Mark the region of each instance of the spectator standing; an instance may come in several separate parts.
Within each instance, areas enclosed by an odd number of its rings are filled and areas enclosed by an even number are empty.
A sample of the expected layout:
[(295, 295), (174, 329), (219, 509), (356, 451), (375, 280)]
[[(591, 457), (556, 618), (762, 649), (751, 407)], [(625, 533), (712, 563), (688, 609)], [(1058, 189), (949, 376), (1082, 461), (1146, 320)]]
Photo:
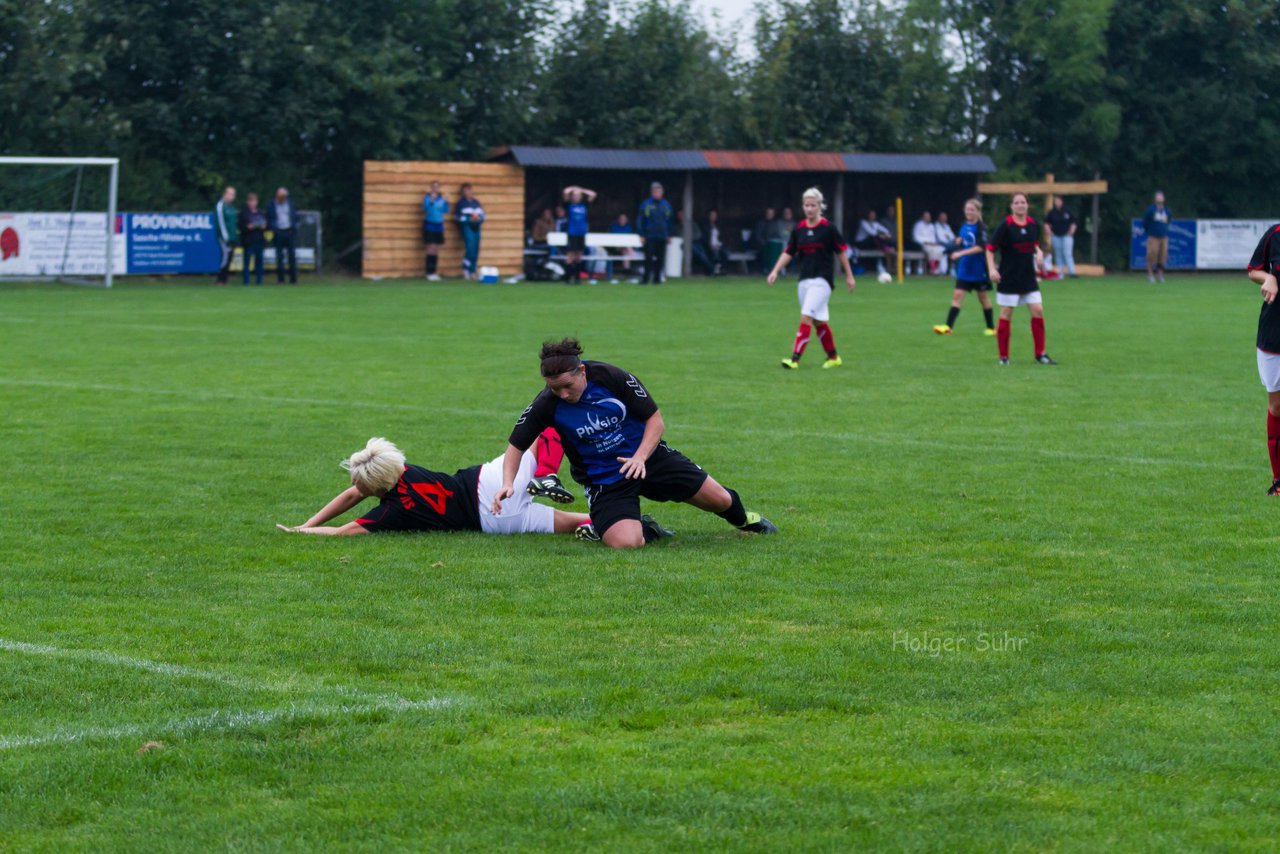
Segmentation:
[(289, 283), (297, 284), (296, 240), (298, 220), (297, 209), (290, 199), (287, 188), (282, 186), (277, 189), (275, 197), (267, 209), (268, 224), (273, 233), (277, 280), (278, 284), (284, 282), (286, 253), (288, 258)]
[(567, 221), (566, 269), (565, 280), (572, 283), (588, 277), (582, 258), (586, 250), (586, 240), (588, 232), (588, 202), (594, 202), (597, 196), (597, 192), (575, 185), (564, 188), (563, 197), (567, 203)]
[[(610, 234), (626, 235), (635, 234), (635, 229), (631, 226), (628, 216), (624, 213), (620, 213), (615, 221), (610, 227)], [(631, 268), (631, 261), (635, 256), (634, 250), (630, 247), (624, 247), (619, 251), (622, 257), (621, 266), (624, 271), (630, 272)]]
[(640, 205), (636, 223), (637, 231), (643, 243), (645, 267), (641, 282), (642, 286), (650, 281), (656, 286), (663, 281), (666, 250), (674, 219), (673, 207), (664, 199), (664, 189), (661, 183), (655, 181), (651, 185), (651, 196)]
[(766, 272), (771, 269), (782, 252), (786, 240), (789, 235), (778, 219), (774, 207), (765, 208), (764, 217), (756, 223), (752, 232), (752, 246), (756, 252), (761, 272)]
[(1053, 263), (1061, 275), (1066, 275), (1073, 278), (1077, 276), (1073, 258), (1074, 246), (1074, 237), (1077, 227), (1076, 218), (1065, 205), (1063, 196), (1054, 196), (1053, 206), (1046, 216), (1046, 220), (1051, 232), (1051, 238)]
[(265, 232), (267, 225), (267, 219), (264, 212), (259, 207), (259, 199), (256, 193), (249, 193), (246, 198), (246, 205), (240, 216), (242, 223), (240, 235), (243, 252), (242, 278), (244, 286), (250, 284), (250, 268), (252, 260), (255, 271), (256, 286), (262, 286), (265, 245)]
[(464, 278), (470, 280), (478, 277), (478, 258), (480, 245), (481, 227), (485, 219), (485, 212), (480, 202), (473, 194), (472, 184), (468, 182), (460, 186), (460, 197), (455, 206), (455, 217), (459, 224), (464, 244), (464, 257), (462, 263)]
[(1164, 274), (1168, 258), (1168, 237), (1171, 214), (1166, 206), (1164, 192), (1156, 191), (1153, 202), (1147, 209), (1143, 218), (1143, 225), (1146, 236), (1146, 266), (1149, 282), (1165, 281)]
[(858, 248), (881, 253), (881, 257), (877, 258), (877, 273), (886, 273), (885, 259), (892, 260), (896, 255), (896, 247), (893, 243), (891, 234), (888, 228), (878, 221), (876, 211), (871, 208), (860, 223), (855, 239), (855, 243)]
[(445, 222), (450, 204), (441, 192), (440, 181), (432, 181), (430, 192), (424, 196), (422, 204), (423, 208), (423, 237), (426, 249), (426, 273), (428, 281), (439, 281), (438, 266), (439, 251), (445, 240)]
[(232, 186), (226, 186), (221, 198), (215, 205), (215, 222), (220, 251), (219, 268), (216, 279), (216, 284), (222, 286), (227, 284), (229, 272), (238, 238), (238, 216), (234, 204), (237, 190)]

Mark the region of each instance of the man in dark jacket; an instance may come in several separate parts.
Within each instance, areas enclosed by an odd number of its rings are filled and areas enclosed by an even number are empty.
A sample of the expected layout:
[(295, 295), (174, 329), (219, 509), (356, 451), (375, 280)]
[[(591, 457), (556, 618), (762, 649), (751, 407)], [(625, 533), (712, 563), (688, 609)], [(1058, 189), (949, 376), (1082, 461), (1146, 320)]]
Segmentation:
[(674, 216), (673, 208), (664, 198), (664, 189), (661, 183), (655, 181), (651, 185), (651, 196), (641, 204), (636, 221), (636, 231), (643, 241), (645, 265), (641, 284), (647, 284), (650, 280), (656, 285), (662, 283), (667, 243), (670, 237)]
[(287, 188), (279, 186), (274, 200), (267, 205), (267, 223), (273, 234), (273, 244), (275, 251), (277, 282), (284, 283), (285, 256), (287, 252), (288, 260), (289, 280), (292, 285), (297, 283), (296, 239), (298, 223), (298, 212), (296, 206), (291, 202)]

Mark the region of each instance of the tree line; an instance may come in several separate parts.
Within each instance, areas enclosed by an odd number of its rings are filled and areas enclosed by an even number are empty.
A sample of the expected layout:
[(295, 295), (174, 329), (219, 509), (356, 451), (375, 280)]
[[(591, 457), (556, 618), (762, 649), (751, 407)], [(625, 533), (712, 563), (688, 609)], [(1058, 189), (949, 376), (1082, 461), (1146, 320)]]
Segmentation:
[(1128, 218), (1140, 213), (1153, 189), (1163, 189), (1178, 216), (1277, 216), (1263, 189), (1280, 108), (1270, 89), (1280, 77), (1280, 6), (1271, 0), (1163, 0), (1158, 3), (1066, 0), (762, 0), (752, 32), (737, 32), (734, 23), (706, 18), (685, 0), (585, 0), (571, 7), (551, 0), (188, 0), (0, 0), (0, 151), (9, 154), (121, 156), (121, 200), (124, 209), (204, 209), (227, 181), (266, 192), (286, 183), (302, 205), (324, 211), (330, 246), (358, 238), (362, 162), (366, 159), (477, 159), (494, 146), (516, 143), (569, 146), (989, 152), (1005, 181), (1054, 173), (1060, 180), (1109, 179), (1102, 229), (1105, 262), (1119, 266), (1126, 252)]

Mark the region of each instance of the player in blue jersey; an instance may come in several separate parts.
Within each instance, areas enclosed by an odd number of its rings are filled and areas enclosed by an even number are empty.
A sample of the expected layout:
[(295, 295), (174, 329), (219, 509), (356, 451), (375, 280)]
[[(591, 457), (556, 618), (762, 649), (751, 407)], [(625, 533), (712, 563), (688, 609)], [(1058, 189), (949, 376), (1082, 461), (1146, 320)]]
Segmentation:
[(574, 479), (585, 487), (594, 532), (611, 548), (638, 548), (668, 532), (640, 512), (640, 499), (684, 502), (720, 516), (741, 531), (765, 534), (777, 533), (777, 527), (758, 513), (746, 511), (737, 493), (720, 485), (697, 465), (662, 440), (664, 427), (662, 415), (643, 384), (632, 374), (614, 365), (581, 359), (582, 346), (574, 339), (545, 343), (541, 350), (541, 373), (546, 386), (517, 420), (503, 461), (503, 485), (493, 500), (492, 513), (500, 514), (502, 501), (515, 494), (514, 482), (524, 454), (544, 429), (554, 426), (561, 436)]
[(438, 266), (439, 251), (445, 240), (445, 220), (448, 214), (450, 205), (447, 199), (441, 192), (440, 181), (431, 182), (431, 191), (424, 196), (422, 204), (423, 210), (423, 237), (426, 248), (426, 269), (427, 279), (431, 281), (439, 281)]
[(564, 188), (563, 197), (567, 204), (567, 221), (565, 230), (567, 235), (565, 280), (575, 283), (588, 277), (582, 259), (585, 250), (588, 231), (588, 203), (596, 200), (597, 192), (574, 185)]
[(992, 304), (989, 294), (991, 287), (985, 260), (986, 232), (981, 219), (981, 202), (976, 199), (970, 199), (965, 203), (964, 210), (966, 221), (961, 227), (949, 256), (954, 262), (956, 283), (951, 306), (945, 323), (933, 327), (934, 332), (941, 335), (951, 335), (966, 294), (971, 291), (976, 292), (983, 309), (986, 326), (984, 334), (988, 336), (996, 336)]

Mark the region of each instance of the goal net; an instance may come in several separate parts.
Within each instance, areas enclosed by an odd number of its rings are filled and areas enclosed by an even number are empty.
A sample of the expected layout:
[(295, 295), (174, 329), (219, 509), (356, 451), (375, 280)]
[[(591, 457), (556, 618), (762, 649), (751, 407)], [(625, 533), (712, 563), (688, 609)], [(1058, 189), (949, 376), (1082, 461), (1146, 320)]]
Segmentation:
[(0, 280), (36, 280), (59, 281), (110, 287), (114, 276), (125, 272), (125, 238), (116, 213), (118, 178), (118, 158), (96, 158), (0, 157)]

